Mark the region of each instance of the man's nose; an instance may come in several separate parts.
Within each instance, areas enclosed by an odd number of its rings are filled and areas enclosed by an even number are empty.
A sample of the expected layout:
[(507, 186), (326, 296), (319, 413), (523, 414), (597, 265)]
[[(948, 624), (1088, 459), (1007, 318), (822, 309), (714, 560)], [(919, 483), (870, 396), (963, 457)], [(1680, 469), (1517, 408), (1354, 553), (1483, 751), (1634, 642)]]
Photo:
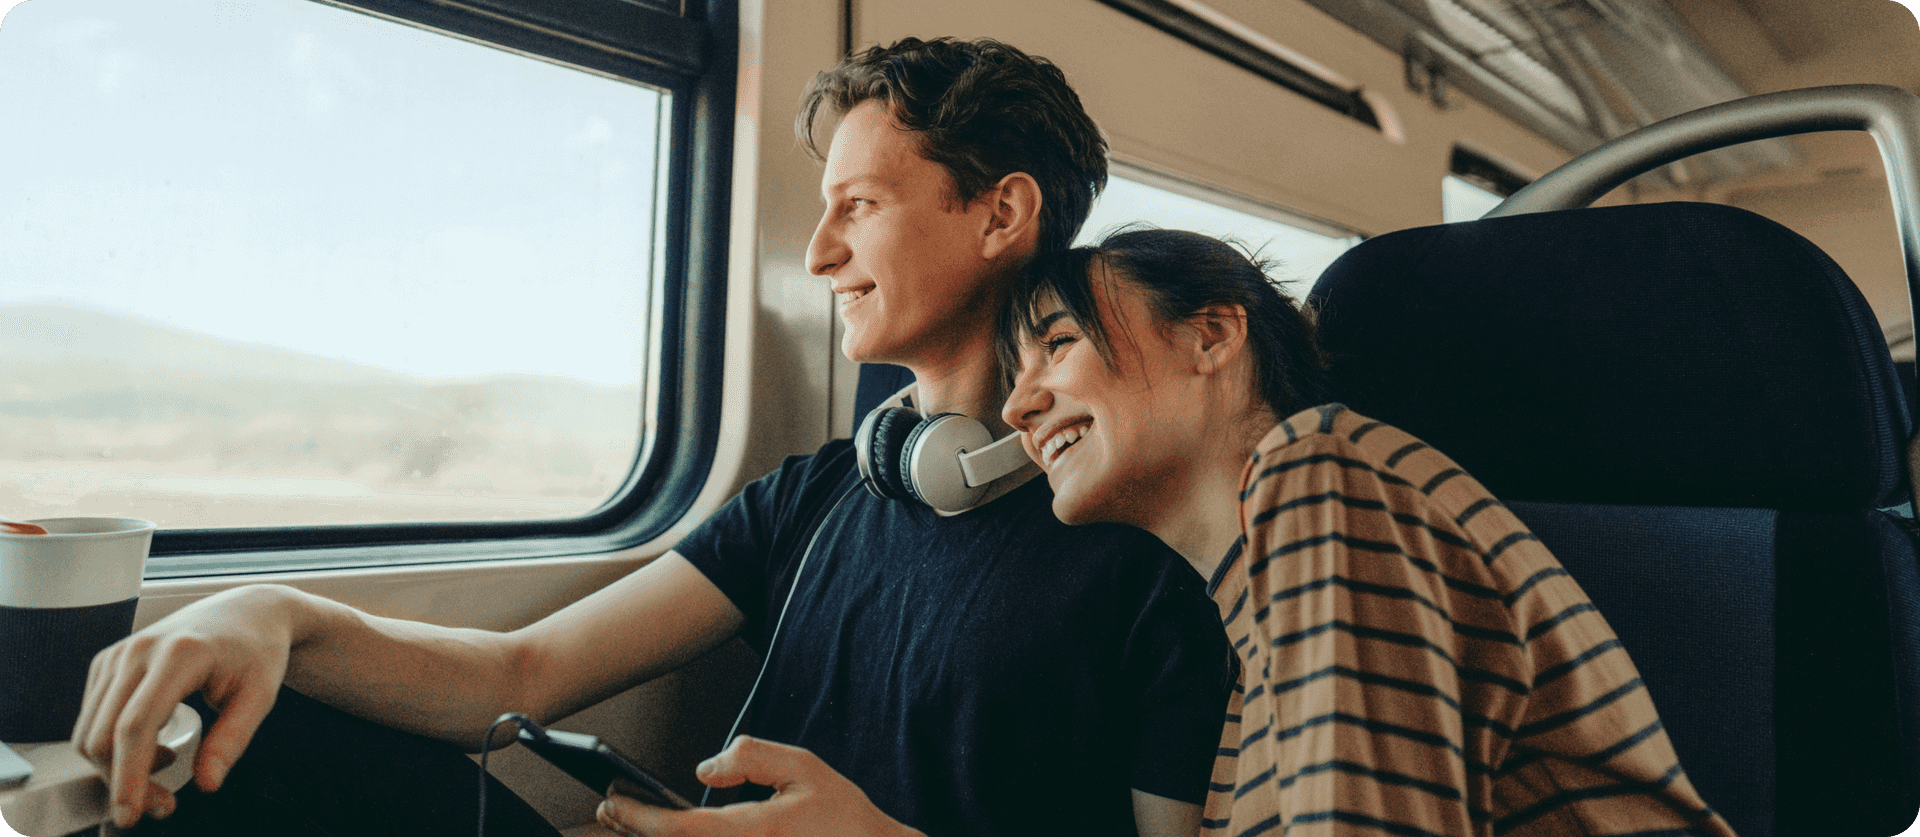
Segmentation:
[(814, 275), (829, 275), (847, 262), (850, 253), (843, 239), (833, 225), (833, 220), (830, 214), (823, 217), (811, 239), (807, 251), (807, 262), (809, 272)]

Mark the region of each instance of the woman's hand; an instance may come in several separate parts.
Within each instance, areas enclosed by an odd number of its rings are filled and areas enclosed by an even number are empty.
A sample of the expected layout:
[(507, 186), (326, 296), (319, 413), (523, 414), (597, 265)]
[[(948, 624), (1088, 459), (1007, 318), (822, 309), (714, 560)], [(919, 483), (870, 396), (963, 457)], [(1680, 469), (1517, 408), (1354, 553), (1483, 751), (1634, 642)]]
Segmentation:
[(149, 813), (163, 817), (172, 812), (173, 796), (149, 780), (158, 749), (157, 734), (182, 699), (198, 690), (219, 714), (202, 739), (192, 771), (197, 785), (208, 792), (218, 788), (272, 706), (286, 672), (292, 637), (289, 598), (281, 588), (248, 586), (199, 601), (100, 652), (92, 662), (82, 708), (73, 733), (73, 745), (106, 773), (113, 822), (127, 828)]
[(741, 736), (720, 754), (700, 764), (696, 774), (705, 785), (718, 788), (732, 787), (749, 782), (773, 788), (774, 796), (764, 801), (738, 803), (722, 807), (675, 810), (650, 806), (625, 797), (611, 796), (598, 808), (599, 823), (620, 834), (650, 837), (680, 837), (684, 835), (753, 835), (757, 837), (780, 835), (838, 835), (899, 837), (921, 834), (883, 814), (857, 786), (805, 749)]

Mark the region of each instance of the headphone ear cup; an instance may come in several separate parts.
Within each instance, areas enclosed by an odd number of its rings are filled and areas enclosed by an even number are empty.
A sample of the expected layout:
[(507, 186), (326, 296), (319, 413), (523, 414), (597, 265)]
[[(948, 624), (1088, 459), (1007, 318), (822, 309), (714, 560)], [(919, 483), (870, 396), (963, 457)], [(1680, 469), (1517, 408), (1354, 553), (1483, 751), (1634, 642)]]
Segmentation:
[(991, 435), (980, 422), (962, 414), (942, 413), (930, 417), (914, 426), (902, 445), (899, 473), (906, 489), (913, 499), (941, 511), (956, 512), (971, 508), (986, 492), (986, 486), (968, 487), (958, 456), (964, 451), (981, 449), (993, 442)]
[(928, 503), (920, 494), (916, 481), (919, 476), (914, 466), (916, 444), (925, 432), (941, 423), (943, 419), (956, 414), (942, 413), (928, 417), (914, 425), (897, 449), (897, 473), (900, 477), (902, 486), (908, 497), (923, 504)]
[(910, 500), (914, 497), (907, 483), (903, 459), (909, 440), (921, 422), (919, 414), (907, 408), (892, 407), (872, 412), (863, 422), (857, 448), (857, 462), (870, 490), (883, 499)]

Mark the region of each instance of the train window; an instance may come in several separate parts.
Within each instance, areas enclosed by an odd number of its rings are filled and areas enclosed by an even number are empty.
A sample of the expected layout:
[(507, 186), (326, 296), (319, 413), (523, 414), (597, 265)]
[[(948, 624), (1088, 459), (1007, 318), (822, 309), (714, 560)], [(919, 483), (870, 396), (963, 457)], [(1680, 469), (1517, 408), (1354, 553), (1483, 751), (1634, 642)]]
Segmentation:
[(1528, 180), (1486, 157), (1464, 148), (1454, 147), (1450, 162), (1450, 174), (1442, 178), (1443, 222), (1449, 223), (1479, 219), (1505, 199), (1527, 185)]
[(1475, 183), (1455, 175), (1447, 175), (1442, 178), (1441, 191), (1444, 223), (1450, 223), (1480, 219), (1505, 199), (1497, 193)]
[(1076, 244), (1086, 245), (1130, 224), (1145, 224), (1163, 228), (1193, 230), (1236, 242), (1262, 258), (1275, 261), (1274, 274), (1288, 294), (1303, 298), (1323, 269), (1361, 240), (1358, 234), (1325, 221), (1224, 192), (1216, 191), (1132, 165), (1115, 164), (1104, 192), (1096, 202)]
[[(495, 44), (308, 0), (65, 0), (13, 8), (0, 43), (0, 108), (19, 129), (0, 134), (9, 173), (0, 188), (0, 328), (0, 509), (15, 517), (126, 513), (202, 534), (192, 546), (222, 548), (217, 532), (315, 532), (354, 529), (353, 543), (459, 538), (458, 522), (584, 520), (633, 490), (657, 402), (671, 180), (676, 155), (674, 85), (546, 60), (524, 42)], [(494, 13), (471, 15), (479, 32), (510, 31)], [(438, 529), (380, 529), (379, 525), (430, 522)]]

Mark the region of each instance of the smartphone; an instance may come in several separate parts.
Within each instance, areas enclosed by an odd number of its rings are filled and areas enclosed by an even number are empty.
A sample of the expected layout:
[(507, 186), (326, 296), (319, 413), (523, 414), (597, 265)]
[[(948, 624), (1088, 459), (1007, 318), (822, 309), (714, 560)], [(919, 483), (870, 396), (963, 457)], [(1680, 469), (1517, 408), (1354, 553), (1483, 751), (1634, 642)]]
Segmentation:
[(30, 778), (34, 770), (33, 765), (4, 744), (0, 744), (0, 788), (7, 788), (24, 783)]
[(601, 795), (618, 794), (660, 807), (683, 809), (694, 807), (690, 802), (594, 736), (557, 730), (546, 730), (530, 721), (521, 721), (518, 737), (523, 745)]

